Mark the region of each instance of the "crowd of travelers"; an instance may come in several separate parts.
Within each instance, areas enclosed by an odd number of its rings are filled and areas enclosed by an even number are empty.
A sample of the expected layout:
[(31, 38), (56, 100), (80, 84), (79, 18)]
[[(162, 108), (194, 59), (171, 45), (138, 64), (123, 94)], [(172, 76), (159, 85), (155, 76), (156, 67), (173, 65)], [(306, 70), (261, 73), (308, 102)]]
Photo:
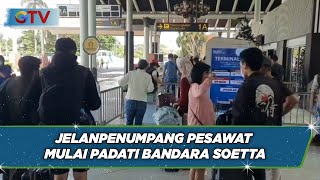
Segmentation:
[[(77, 45), (71, 38), (62, 38), (57, 40), (55, 47), (56, 51), (50, 64), (46, 67), (40, 70), (41, 60), (32, 56), (21, 57), (18, 63), (21, 76), (14, 76), (10, 67), (6, 65), (3, 56), (0, 56), (0, 125), (94, 125), (95, 121), (90, 111), (97, 110), (102, 104), (97, 90), (95, 78), (90, 70), (78, 64), (76, 55)], [(157, 60), (148, 61), (144, 60), (139, 61), (136, 70), (131, 71), (119, 80), (119, 85), (127, 88), (125, 109), (126, 115), (126, 125), (142, 125), (144, 116), (147, 108), (148, 97), (151, 93), (156, 103), (157, 94), (162, 91), (175, 94), (178, 98), (175, 105), (183, 120), (183, 125), (196, 126), (208, 126), (216, 124), (216, 108), (210, 98), (210, 89), (213, 81), (216, 77), (211, 68), (205, 61), (205, 56), (201, 61), (198, 54), (190, 57), (179, 57), (173, 54), (168, 54), (168, 60), (163, 66), (162, 79), (159, 70), (160, 66)], [(240, 53), (240, 70), (245, 80), (239, 89), (231, 107), (232, 117), (232, 125), (267, 126), (282, 126), (282, 117), (296, 106), (298, 99), (283, 83), (283, 67), (277, 63), (278, 57), (274, 55), (270, 58), (264, 56), (261, 50), (257, 48), (248, 48)], [(220, 170), (220, 175), (226, 179), (232, 179), (261, 180), (266, 180), (266, 171), (262, 169), (256, 169), (249, 173), (234, 169), (232, 170)], [(69, 169), (52, 169), (51, 172), (56, 180), (67, 180)], [(204, 180), (205, 174), (205, 169), (190, 169), (190, 180)], [(73, 169), (75, 180), (87, 180), (87, 169)], [(272, 171), (272, 180), (280, 180), (281, 174), (277, 168)], [(9, 179), (15, 180), (14, 176), (20, 177), (28, 170), (17, 170)], [(315, 76), (312, 91), (314, 95), (318, 89), (318, 76)], [(316, 112), (320, 112), (318, 104)], [(179, 92), (175, 91), (178, 87)]]
[[(101, 102), (94, 77), (90, 69), (78, 65), (76, 53), (77, 49), (76, 43), (70, 38), (61, 38), (56, 41), (55, 49), (55, 53), (50, 64), (39, 71), (41, 60), (32, 56), (25, 56), (19, 59), (18, 65), (22, 76), (17, 76), (11, 75), (11, 67), (4, 65), (4, 58), (0, 55), (0, 82), (2, 83), (0, 87), (0, 125), (92, 125), (96, 123), (90, 111), (96, 110), (100, 108)], [(29, 180), (32, 174), (41, 173), (40, 171), (21, 169), (16, 170), (7, 170), (4, 174), (4, 180), (20, 180), (23, 176)], [(53, 169), (49, 171), (42, 171), (42, 175), (45, 173), (51, 174), (46, 179), (67, 180), (69, 169)], [(87, 180), (87, 169), (73, 169), (74, 180)]]
[[(159, 92), (159, 87), (164, 86), (163, 89), (168, 93), (175, 93), (176, 86), (179, 82), (179, 92), (176, 106), (184, 121), (183, 125), (197, 126), (216, 125), (216, 109), (210, 98), (210, 89), (213, 81), (216, 77), (211, 67), (204, 62), (200, 60), (199, 56), (195, 55), (189, 58), (185, 57), (178, 58), (172, 54), (168, 54), (168, 61), (164, 64), (162, 82), (156, 69), (160, 67), (156, 60), (152, 60), (149, 67), (146, 60), (140, 60), (138, 64), (138, 70), (132, 71), (123, 77), (118, 83), (122, 86), (128, 86), (126, 110), (127, 114), (127, 125), (141, 125), (146, 111), (148, 93), (152, 93)], [(275, 55), (270, 58), (264, 56), (261, 50), (257, 48), (249, 48), (240, 53), (240, 69), (241, 73), (245, 79), (238, 91), (231, 108), (232, 116), (232, 125), (253, 125), (282, 126), (282, 117), (294, 108), (298, 102), (298, 98), (286, 87), (282, 81), (283, 77), (283, 71), (282, 66), (277, 63), (278, 58)], [(266, 179), (266, 170), (259, 169), (249, 173), (245, 173), (240, 170), (224, 170), (220, 171), (220, 175), (226, 179), (249, 179), (255, 178), (261, 180)], [(205, 175), (205, 169), (190, 169), (190, 180), (203, 180)], [(272, 180), (279, 180), (281, 177), (279, 169), (271, 170)]]

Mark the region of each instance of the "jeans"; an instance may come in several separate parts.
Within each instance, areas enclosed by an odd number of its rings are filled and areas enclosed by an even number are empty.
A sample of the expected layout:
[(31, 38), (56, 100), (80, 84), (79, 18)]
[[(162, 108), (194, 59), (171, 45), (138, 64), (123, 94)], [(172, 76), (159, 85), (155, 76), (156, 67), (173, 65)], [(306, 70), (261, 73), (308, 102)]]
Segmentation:
[(127, 120), (126, 125), (142, 125), (142, 122), (146, 111), (147, 105), (147, 103), (145, 102), (133, 100), (127, 100), (126, 105), (126, 118)]
[(171, 94), (175, 94), (176, 92), (176, 84), (172, 83), (171, 84), (167, 84), (166, 87), (166, 92)]

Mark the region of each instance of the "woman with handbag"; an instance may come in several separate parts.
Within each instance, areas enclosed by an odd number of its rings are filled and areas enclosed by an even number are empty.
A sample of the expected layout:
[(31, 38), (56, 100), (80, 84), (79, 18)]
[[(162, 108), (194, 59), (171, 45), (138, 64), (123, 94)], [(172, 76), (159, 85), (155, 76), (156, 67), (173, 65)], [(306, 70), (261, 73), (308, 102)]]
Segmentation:
[(181, 117), (182, 117), (183, 125), (187, 125), (187, 121), (188, 105), (188, 93), (190, 88), (191, 78), (191, 73), (193, 66), (191, 62), (190, 62), (188, 58), (181, 58), (177, 60), (177, 64), (180, 72), (181, 72), (180, 91), (180, 97), (177, 105), (178, 107), (178, 111)]
[[(188, 126), (209, 126), (215, 124), (215, 117), (214, 106), (210, 98), (210, 88), (215, 75), (211, 72), (211, 68), (209, 65), (202, 63), (197, 63), (193, 68), (191, 73), (191, 77), (192, 83), (189, 92), (189, 97), (188, 120)], [(205, 169), (190, 169), (190, 180), (204, 180)]]

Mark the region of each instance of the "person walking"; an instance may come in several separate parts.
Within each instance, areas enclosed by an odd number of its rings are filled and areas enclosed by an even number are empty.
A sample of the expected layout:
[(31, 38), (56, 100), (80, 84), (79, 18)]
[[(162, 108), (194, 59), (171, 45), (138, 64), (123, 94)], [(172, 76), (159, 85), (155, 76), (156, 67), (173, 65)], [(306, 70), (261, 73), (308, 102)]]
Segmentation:
[(153, 84), (151, 76), (146, 72), (146, 68), (148, 67), (148, 62), (145, 60), (139, 60), (137, 70), (131, 71), (118, 81), (119, 85), (123, 87), (128, 86), (128, 90), (127, 90), (125, 110), (126, 114), (126, 125), (142, 125), (147, 106), (147, 94), (153, 92), (154, 90), (154, 84)]
[[(41, 87), (40, 92), (41, 94), (39, 102), (39, 113), (40, 123), (43, 125), (91, 125), (95, 124), (91, 111), (97, 110), (101, 105), (101, 101), (97, 89), (95, 80), (93, 74), (88, 68), (78, 65), (76, 53), (77, 49), (76, 43), (70, 38), (61, 38), (56, 41), (55, 48), (56, 51), (49, 66), (40, 72), (40, 81)], [(52, 169), (51, 172), (54, 176), (54, 180), (67, 180), (69, 169)], [(87, 180), (87, 173), (88, 169), (73, 169), (73, 175), (75, 180)], [(37, 88), (36, 87), (29, 92), (35, 93)]]
[(272, 55), (271, 57), (272, 61), (271, 72), (272, 72), (272, 76), (276, 77), (277, 78), (282, 81), (283, 80), (284, 70), (283, 66), (278, 63), (278, 56), (276, 55)]
[[(214, 106), (210, 98), (210, 89), (214, 76), (211, 72), (211, 68), (209, 65), (202, 63), (197, 63), (193, 68), (191, 74), (191, 81), (192, 81), (188, 96), (189, 96), (188, 117), (188, 126), (206, 126), (215, 124), (215, 113)], [(205, 169), (190, 169), (190, 180), (204, 180)]]
[(177, 66), (176, 61), (173, 54), (169, 54), (168, 57), (168, 59), (169, 61), (165, 63), (163, 71), (163, 82), (164, 82), (166, 87), (165, 87), (167, 92), (170, 93), (175, 94), (176, 92), (176, 86), (178, 82), (178, 77), (179, 71)]
[(181, 116), (182, 118), (183, 116), (183, 124), (186, 125), (187, 123), (188, 104), (188, 95), (191, 84), (191, 73), (193, 66), (191, 62), (190, 62), (188, 58), (181, 58), (177, 60), (178, 67), (180, 72), (181, 72), (180, 91), (180, 98), (179, 98), (177, 106), (178, 106), (178, 111)]

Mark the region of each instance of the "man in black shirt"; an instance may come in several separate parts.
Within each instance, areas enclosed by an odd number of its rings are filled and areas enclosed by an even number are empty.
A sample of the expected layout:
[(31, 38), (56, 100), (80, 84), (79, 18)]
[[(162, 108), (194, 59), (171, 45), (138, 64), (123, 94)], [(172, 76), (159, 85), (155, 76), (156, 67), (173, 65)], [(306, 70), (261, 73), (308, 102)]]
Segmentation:
[[(245, 80), (239, 89), (232, 107), (232, 113), (233, 117), (232, 122), (233, 125), (261, 125), (259, 126), (268, 125), (275, 125), (279, 124), (279, 120), (282, 116), (282, 109), (281, 107), (283, 103), (282, 100), (283, 99), (280, 86), (277, 82), (266, 77), (260, 72), (263, 62), (263, 55), (261, 50), (257, 48), (250, 48), (245, 50), (240, 54), (240, 58), (241, 72), (245, 78)], [(266, 180), (265, 169), (256, 169), (252, 172), (246, 173), (241, 170), (237, 171), (232, 171), (228, 174), (228, 172), (223, 172), (235, 178), (224, 178), (227, 179), (231, 179), (252, 180), (254, 176), (254, 178), (260, 180)], [(222, 171), (228, 171), (227, 169)]]
[[(283, 99), (283, 112), (282, 114), (284, 115), (291, 111), (297, 104), (299, 100), (298, 99), (293, 93), (281, 80), (274, 76), (272, 76), (271, 68), (272, 64), (270, 59), (266, 57), (264, 57), (264, 59), (262, 67), (260, 72), (265, 75), (265, 76), (278, 82), (281, 87), (281, 93), (284, 95), (282, 96), (286, 99)], [(278, 125), (282, 125), (282, 123), (281, 118), (280, 120), (280, 124)]]
[(272, 62), (271, 70), (272, 76), (273, 76), (277, 78), (282, 81), (283, 79), (284, 70), (283, 66), (278, 63), (278, 59), (277, 55), (273, 55), (271, 56)]

